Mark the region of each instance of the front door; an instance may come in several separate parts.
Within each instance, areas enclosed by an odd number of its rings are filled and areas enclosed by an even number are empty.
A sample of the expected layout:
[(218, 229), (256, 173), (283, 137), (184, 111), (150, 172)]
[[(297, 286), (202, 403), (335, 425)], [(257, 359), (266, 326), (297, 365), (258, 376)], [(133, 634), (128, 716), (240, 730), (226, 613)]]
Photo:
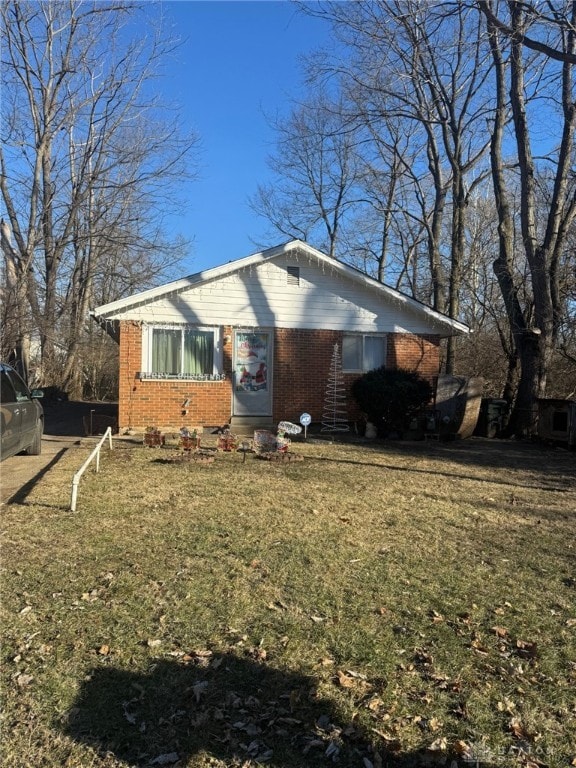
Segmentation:
[(233, 360), (234, 374), (233, 416), (267, 416), (272, 415), (271, 371), (272, 367), (272, 331), (263, 331), (235, 330), (234, 335)]

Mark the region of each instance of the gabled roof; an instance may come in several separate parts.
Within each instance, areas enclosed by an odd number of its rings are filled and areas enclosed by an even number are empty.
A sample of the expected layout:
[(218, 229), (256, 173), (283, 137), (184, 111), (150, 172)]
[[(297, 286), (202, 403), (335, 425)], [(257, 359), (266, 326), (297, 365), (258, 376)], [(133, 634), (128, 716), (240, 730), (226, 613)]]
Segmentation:
[(447, 336), (471, 332), (468, 326), (443, 314), (436, 311), (416, 300), (372, 278), (360, 271), (331, 257), (300, 240), (293, 240), (288, 242), (227, 263), (220, 266), (192, 274), (188, 276), (101, 306), (91, 310), (90, 314), (98, 322), (103, 322), (107, 319), (122, 313), (138, 305), (145, 304), (170, 294), (210, 282), (246, 268), (252, 267), (288, 254), (309, 256), (358, 284), (369, 287), (381, 293), (386, 298), (406, 307), (444, 329)]

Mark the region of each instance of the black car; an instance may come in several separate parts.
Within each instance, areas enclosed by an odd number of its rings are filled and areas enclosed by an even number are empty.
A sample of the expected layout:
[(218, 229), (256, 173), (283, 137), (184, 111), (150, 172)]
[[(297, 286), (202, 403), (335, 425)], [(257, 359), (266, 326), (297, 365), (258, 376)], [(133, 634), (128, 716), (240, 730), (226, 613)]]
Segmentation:
[(0, 363), (0, 416), (1, 420), (0, 429), (1, 440), (0, 451), (0, 461), (24, 451), (30, 455), (39, 455), (41, 451), (42, 436), (44, 429), (44, 414), (42, 406), (38, 399), (44, 396), (42, 390), (30, 390), (16, 371), (10, 366), (4, 363)]

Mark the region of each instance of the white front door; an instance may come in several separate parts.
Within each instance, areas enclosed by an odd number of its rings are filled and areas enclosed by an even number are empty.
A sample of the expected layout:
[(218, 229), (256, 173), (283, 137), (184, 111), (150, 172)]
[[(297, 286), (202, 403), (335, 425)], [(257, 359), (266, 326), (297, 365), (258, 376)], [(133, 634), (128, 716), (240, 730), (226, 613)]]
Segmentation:
[(233, 404), (233, 416), (265, 416), (272, 415), (272, 392), (271, 385), (272, 353), (272, 331), (235, 330), (234, 335), (233, 359), (234, 381)]

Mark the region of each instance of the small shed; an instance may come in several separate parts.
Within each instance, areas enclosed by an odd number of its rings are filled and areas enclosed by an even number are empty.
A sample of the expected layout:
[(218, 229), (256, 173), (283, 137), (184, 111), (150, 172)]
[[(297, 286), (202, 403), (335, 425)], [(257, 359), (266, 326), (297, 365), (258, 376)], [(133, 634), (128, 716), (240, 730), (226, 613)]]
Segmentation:
[(539, 437), (544, 440), (566, 444), (572, 447), (576, 447), (576, 400), (544, 398), (538, 400), (538, 423), (537, 432)]

